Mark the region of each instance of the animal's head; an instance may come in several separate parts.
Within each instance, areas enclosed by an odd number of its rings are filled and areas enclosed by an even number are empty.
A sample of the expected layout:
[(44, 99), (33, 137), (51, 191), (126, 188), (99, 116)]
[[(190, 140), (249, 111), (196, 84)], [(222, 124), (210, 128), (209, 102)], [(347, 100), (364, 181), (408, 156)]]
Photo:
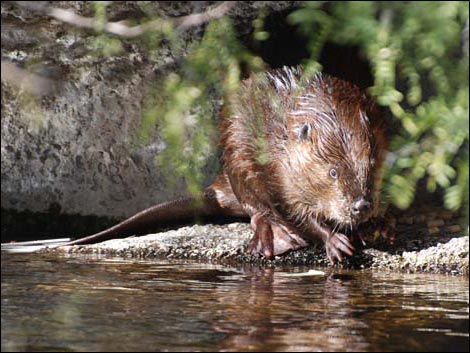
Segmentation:
[[(278, 167), (282, 191), (285, 195), (284, 200), (288, 205), (289, 216), (298, 223), (305, 224), (312, 218), (328, 221), (339, 225), (352, 227), (368, 219), (376, 213), (379, 207), (379, 192), (381, 180), (381, 168), (387, 143), (383, 125), (384, 119), (373, 102), (355, 86), (347, 82), (325, 75), (317, 75), (302, 82), (298, 80), (300, 71), (282, 79), (277, 76), (279, 89), (291, 89), (293, 97), (286, 112), (285, 133), (287, 137), (282, 145), (283, 152)], [(279, 73), (285, 76), (290, 70), (285, 69)], [(290, 85), (285, 84), (289, 77), (292, 81)], [(275, 80), (276, 74), (272, 74), (271, 80)]]

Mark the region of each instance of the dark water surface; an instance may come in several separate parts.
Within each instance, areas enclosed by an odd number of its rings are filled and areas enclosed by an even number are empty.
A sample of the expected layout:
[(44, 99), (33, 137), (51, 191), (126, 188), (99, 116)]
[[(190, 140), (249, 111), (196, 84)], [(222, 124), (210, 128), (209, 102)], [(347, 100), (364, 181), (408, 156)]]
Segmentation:
[(192, 262), (144, 261), (109, 258), (2, 253), (1, 268), (2, 276), (1, 351), (283, 351), (353, 350), (469, 351), (469, 278), (435, 275), (407, 275), (326, 269), (324, 276), (288, 276), (294, 273), (306, 272), (310, 268), (285, 268), (267, 269), (203, 264)]

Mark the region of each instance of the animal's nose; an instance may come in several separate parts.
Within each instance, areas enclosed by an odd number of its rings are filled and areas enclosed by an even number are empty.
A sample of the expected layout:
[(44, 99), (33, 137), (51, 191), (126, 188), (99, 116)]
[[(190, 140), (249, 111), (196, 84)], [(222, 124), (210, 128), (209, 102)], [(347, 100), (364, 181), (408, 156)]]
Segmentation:
[(359, 197), (354, 200), (351, 207), (351, 211), (352, 215), (356, 217), (364, 215), (370, 208), (371, 207), (371, 203), (363, 197)]

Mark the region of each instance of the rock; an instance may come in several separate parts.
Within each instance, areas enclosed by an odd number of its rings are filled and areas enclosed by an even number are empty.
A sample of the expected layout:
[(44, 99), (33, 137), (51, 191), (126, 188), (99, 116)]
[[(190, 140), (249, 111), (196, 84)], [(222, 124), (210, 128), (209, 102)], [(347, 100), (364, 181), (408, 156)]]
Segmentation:
[(400, 254), (393, 255), (388, 253), (383, 252), (380, 261), (378, 255), (376, 260), (371, 266), (377, 269), (384, 269), (397, 271), (414, 272), (446, 273), (449, 274), (469, 274), (469, 236), (455, 237), (445, 243), (441, 243), (418, 251), (404, 252)]
[[(17, 89), (2, 80), (1, 131), (1, 208), (9, 210), (39, 212), (47, 212), (53, 205), (61, 214), (103, 216), (116, 219), (122, 219), (150, 206), (184, 194), (186, 189), (184, 178), (169, 179), (155, 164), (155, 157), (166, 147), (156, 130), (153, 140), (145, 146), (136, 147), (136, 131), (140, 126), (145, 101), (153, 81), (159, 81), (167, 73), (175, 69), (173, 63), (181, 61), (191, 44), (200, 40), (205, 26), (195, 26), (182, 34), (181, 46), (175, 51), (166, 43), (150, 49), (138, 41), (123, 41), (123, 51), (112, 56), (94, 56), (90, 49), (95, 43), (96, 35), (89, 31), (67, 25), (18, 4), (2, 2), (2, 56), (22, 67), (27, 66), (29, 71), (60, 82), (60, 89), (39, 99), (18, 95)], [(176, 17), (206, 10), (211, 2), (110, 2), (106, 9), (109, 21), (119, 21), (147, 16)], [(252, 22), (266, 2), (240, 2), (229, 13), (237, 27), (251, 32)], [(68, 9), (82, 16), (92, 16), (94, 12), (90, 2), (78, 1), (70, 2), (61, 1), (52, 3), (43, 2), (26, 5), (38, 7), (53, 6)], [(216, 154), (213, 150), (207, 157), (207, 184), (211, 181), (218, 167)], [(295, 6), (295, 2), (275, 2), (267, 5), (267, 11), (281, 11)], [(214, 108), (214, 120), (218, 112)], [(213, 102), (215, 108), (220, 102)]]
[[(277, 257), (271, 261), (245, 254), (246, 246), (252, 235), (249, 225), (244, 223), (233, 223), (226, 225), (198, 225), (183, 227), (175, 230), (142, 236), (111, 240), (91, 245), (69, 246), (44, 250), (48, 252), (63, 252), (71, 254), (102, 254), (126, 257), (152, 257), (174, 259), (192, 259), (222, 262), (232, 261), (244, 263), (260, 264), (269, 266), (284, 265), (329, 265), (323, 246), (314, 245), (302, 250), (294, 251)], [(343, 262), (334, 266), (346, 268), (369, 268), (399, 272), (425, 272), (469, 275), (469, 236), (453, 238), (445, 243), (439, 243), (434, 246), (430, 246), (419, 251), (405, 251), (393, 253), (396, 249), (391, 245), (387, 251), (378, 250), (373, 244), (360, 251), (356, 251), (354, 257), (346, 257)]]

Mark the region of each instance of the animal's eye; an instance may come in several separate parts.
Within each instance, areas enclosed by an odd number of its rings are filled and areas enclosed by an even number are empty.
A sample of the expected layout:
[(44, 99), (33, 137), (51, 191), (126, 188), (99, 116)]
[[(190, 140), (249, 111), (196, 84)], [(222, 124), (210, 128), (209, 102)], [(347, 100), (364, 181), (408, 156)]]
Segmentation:
[(329, 172), (329, 174), (331, 178), (336, 179), (338, 178), (338, 172), (335, 168), (331, 168)]
[(307, 139), (309, 135), (310, 131), (310, 125), (306, 123), (300, 128), (298, 134), (300, 139), (303, 140)]

